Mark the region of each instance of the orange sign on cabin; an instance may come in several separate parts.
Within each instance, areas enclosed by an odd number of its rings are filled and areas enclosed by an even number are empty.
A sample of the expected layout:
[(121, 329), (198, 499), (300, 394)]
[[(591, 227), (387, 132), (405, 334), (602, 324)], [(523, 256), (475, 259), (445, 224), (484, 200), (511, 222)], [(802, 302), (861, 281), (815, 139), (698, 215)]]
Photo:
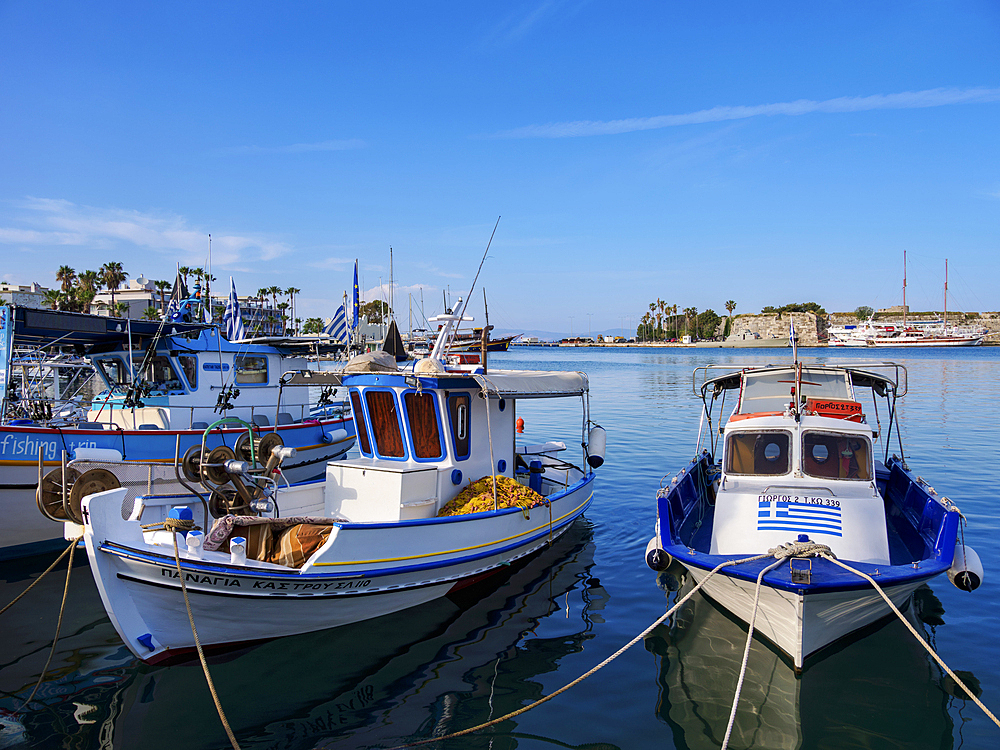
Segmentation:
[(862, 422), (862, 408), (859, 402), (843, 399), (825, 399), (807, 398), (805, 408), (806, 412), (811, 412), (819, 416), (847, 419), (849, 421)]

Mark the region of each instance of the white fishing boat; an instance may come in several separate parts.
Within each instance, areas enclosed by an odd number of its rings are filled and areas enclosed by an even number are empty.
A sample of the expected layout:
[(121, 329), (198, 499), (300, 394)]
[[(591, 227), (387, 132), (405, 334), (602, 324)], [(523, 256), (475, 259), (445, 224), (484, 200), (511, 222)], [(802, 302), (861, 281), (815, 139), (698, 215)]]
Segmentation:
[[(647, 548), (647, 564), (662, 570), (674, 557), (703, 585), (705, 593), (789, 655), (797, 670), (809, 655), (891, 613), (869, 581), (837, 564), (837, 560), (871, 577), (898, 607), (923, 583), (945, 571), (958, 587), (970, 591), (982, 582), (983, 571), (975, 552), (961, 543), (959, 510), (910, 470), (904, 458), (897, 420), (897, 398), (906, 393), (905, 368), (895, 364), (803, 364), (797, 361), (793, 365), (760, 367), (710, 366), (694, 371), (706, 380), (699, 388), (704, 403), (703, 426), (710, 442), (658, 495), (656, 533)], [(866, 390), (871, 396), (874, 424), (869, 423), (860, 400)], [(726, 421), (723, 404), (730, 393), (737, 402)], [(748, 557), (753, 560), (716, 569), (720, 564)], [(890, 456), (890, 440), (898, 443), (900, 456)], [(882, 461), (874, 457), (879, 440), (884, 454)]]
[[(144, 321), (5, 306), (0, 311), (0, 500), (5, 523), (0, 527), (0, 559), (38, 553), (61, 546), (61, 528), (37, 511), (36, 494), (40, 455), (44, 472), (56, 471), (60, 479), (63, 462), (99, 454), (111, 459), (172, 464), (178, 445), (181, 455), (196, 445), (232, 447), (245, 430), (223, 423), (206, 435), (205, 429), (222, 415), (252, 423), (256, 438), (274, 432), (298, 453), (282, 469), (291, 482), (323, 476), (326, 461), (346, 454), (354, 442), (353, 424), (343, 403), (334, 402), (330, 384), (319, 394), (321, 409), (310, 398), (308, 385), (325, 386), (320, 373), (309, 374), (304, 356), (325, 343), (292, 339), (228, 341), (216, 326), (175, 321)], [(66, 400), (71, 391), (66, 372), (100, 377), (104, 388), (91, 399)]]
[[(161, 466), (159, 478), (124, 478), (113, 464), (93, 465), (78, 481), (90, 481), (95, 493), (82, 499), (82, 526), (67, 528), (67, 536), (82, 534), (102, 600), (122, 640), (137, 657), (152, 663), (195, 646), (181, 585), (185, 584), (201, 644), (230, 644), (322, 629), (372, 618), (441, 597), (547, 545), (566, 530), (591, 505), (596, 467), (603, 463), (604, 429), (589, 424), (588, 377), (578, 372), (487, 371), (485, 366), (447, 366), (447, 338), (462, 315), (458, 313), (441, 317), (445, 325), (430, 357), (403, 371), (384, 353), (360, 355), (347, 364), (341, 378), (350, 398), (360, 457), (327, 463), (325, 480), (277, 487), (272, 472), (292, 455), (286, 447), (253, 443), (257, 455), (236, 455), (224, 448), (190, 453), (177, 465), (175, 483)], [(517, 406), (522, 399), (569, 398), (582, 403), (581, 433), (571, 439), (584, 447), (578, 465), (564, 458), (566, 442), (515, 446)], [(175, 535), (172, 517), (191, 518), (206, 527), (218, 516), (210, 533), (184, 529)]]

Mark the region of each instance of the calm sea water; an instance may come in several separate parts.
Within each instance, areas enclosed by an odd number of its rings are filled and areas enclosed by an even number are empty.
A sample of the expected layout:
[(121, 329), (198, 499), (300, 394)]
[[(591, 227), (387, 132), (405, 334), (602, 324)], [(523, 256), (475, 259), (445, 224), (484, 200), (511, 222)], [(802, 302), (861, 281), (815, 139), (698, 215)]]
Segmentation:
[[(290, 749), (387, 747), (451, 733), (508, 713), (563, 686), (607, 657), (658, 618), (675, 597), (643, 562), (644, 548), (653, 531), (655, 490), (694, 454), (700, 404), (691, 391), (691, 372), (698, 364), (784, 362), (787, 350), (610, 350), (596, 349), (521, 349), (491, 358), (495, 367), (581, 370), (590, 374), (592, 418), (608, 429), (608, 452), (591, 511), (551, 548), (454, 598), (337, 630), (280, 639), (211, 659), (212, 676), (242, 748)], [(0, 748), (229, 748), (197, 663), (152, 669), (132, 659), (104, 613), (86, 564), (75, 567), (61, 639), (45, 682), (31, 707), (14, 715), (45, 665), (62, 592), (63, 575), (51, 575), (0, 621)], [(899, 622), (889, 622), (814, 659), (799, 678), (769, 646), (754, 644), (731, 748), (996, 748), (1000, 733), (971, 702), (962, 701)], [(985, 704), (1000, 710), (1000, 646), (992, 628), (1000, 621), (996, 500), (1000, 454), (993, 425), (1000, 400), (1000, 348), (877, 353), (907, 366), (910, 390), (900, 411), (908, 463), (969, 517), (967, 540), (982, 556), (988, 577), (978, 592), (963, 594), (942, 577), (921, 591), (910, 613), (950, 666), (979, 683)], [(697, 594), (673, 619), (595, 675), (541, 707), (479, 734), (431, 745), (440, 748), (719, 748), (726, 726), (746, 630)], [(528, 442), (580, 434), (581, 413), (577, 403), (520, 403)], [(0, 569), (0, 605), (10, 601), (48, 562), (36, 559)], [(802, 350), (803, 359), (874, 359), (869, 352)]]

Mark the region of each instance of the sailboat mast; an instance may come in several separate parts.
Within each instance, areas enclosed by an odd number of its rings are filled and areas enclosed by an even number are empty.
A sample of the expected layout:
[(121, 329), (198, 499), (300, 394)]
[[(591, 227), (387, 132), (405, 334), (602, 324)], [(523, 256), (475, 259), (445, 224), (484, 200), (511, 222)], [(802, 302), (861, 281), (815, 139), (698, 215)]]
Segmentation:
[(903, 327), (905, 330), (906, 324), (906, 314), (907, 310), (906, 305), (906, 288), (907, 284), (906, 275), (906, 252), (904, 249), (903, 256), (903, 281), (902, 296), (903, 300), (902, 304), (903, 310)]
[(945, 271), (944, 294), (944, 319), (943, 323), (945, 328), (947, 327), (947, 303), (948, 281), (948, 260), (946, 257), (945, 262)]

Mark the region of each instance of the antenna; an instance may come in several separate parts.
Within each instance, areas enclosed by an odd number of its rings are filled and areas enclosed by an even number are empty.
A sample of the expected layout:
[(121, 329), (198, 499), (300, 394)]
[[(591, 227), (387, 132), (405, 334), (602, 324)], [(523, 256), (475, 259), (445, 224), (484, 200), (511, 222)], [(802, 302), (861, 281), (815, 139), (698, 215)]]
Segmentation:
[(501, 217), (499, 215), (498, 218), (485, 251), (478, 268), (468, 294), (465, 298), (470, 299), (479, 275), (486, 258)]

